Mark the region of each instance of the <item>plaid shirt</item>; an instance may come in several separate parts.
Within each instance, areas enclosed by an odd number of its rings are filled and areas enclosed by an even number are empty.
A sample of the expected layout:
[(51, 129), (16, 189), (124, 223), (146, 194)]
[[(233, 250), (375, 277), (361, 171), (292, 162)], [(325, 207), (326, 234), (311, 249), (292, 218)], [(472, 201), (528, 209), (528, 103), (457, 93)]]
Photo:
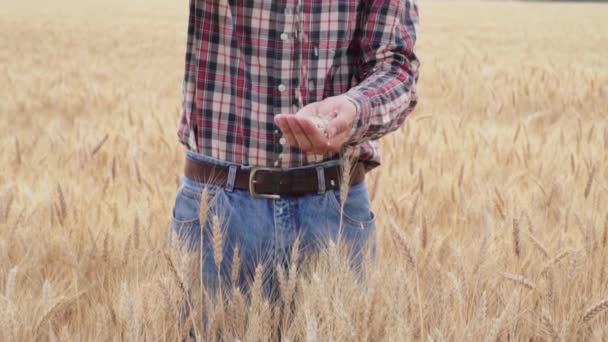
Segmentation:
[(331, 159), (331, 155), (315, 155), (281, 143), (281, 133), (274, 123), (274, 114), (295, 113), (303, 106), (342, 93), (357, 106), (359, 117), (347, 146), (353, 146), (360, 159), (367, 162), (370, 168), (379, 165), (380, 157), (376, 139), (400, 127), (417, 102), (416, 89), (419, 63), (414, 48), (418, 23), (418, 0), (212, 0), (190, 0), (190, 6), (185, 71), (182, 87), (183, 107), (178, 132), (181, 142), (190, 149), (213, 158), (246, 165), (273, 167), (297, 167)]

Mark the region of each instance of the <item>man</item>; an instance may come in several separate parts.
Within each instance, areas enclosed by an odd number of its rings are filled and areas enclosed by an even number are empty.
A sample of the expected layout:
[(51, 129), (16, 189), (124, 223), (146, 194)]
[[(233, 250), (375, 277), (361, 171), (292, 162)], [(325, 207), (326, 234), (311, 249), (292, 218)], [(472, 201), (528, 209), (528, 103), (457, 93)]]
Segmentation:
[[(221, 276), (222, 284), (229, 284), (233, 256), (238, 252), (241, 262), (236, 285), (247, 288), (258, 263), (264, 264), (264, 282), (272, 289), (276, 265), (286, 261), (297, 238), (300, 242), (300, 252), (306, 256), (318, 250), (327, 239), (337, 240), (339, 234), (350, 247), (354, 264), (359, 264), (361, 251), (368, 242), (374, 244), (375, 221), (364, 179), (365, 172), (379, 165), (378, 138), (398, 128), (417, 103), (416, 86), (419, 65), (414, 49), (418, 16), (417, 0), (227, 0), (201, 1), (191, 0), (190, 5), (185, 74), (183, 85), (183, 108), (178, 133), (180, 140), (187, 148), (185, 174), (174, 205), (172, 230), (193, 246), (199, 246), (203, 226), (204, 279), (207, 286), (216, 287)], [(342, 156), (348, 150), (358, 160), (350, 169), (346, 204), (340, 193), (343, 175)], [(202, 190), (210, 199), (207, 219), (199, 223)], [(220, 221), (223, 240), (221, 246), (215, 245), (215, 255), (212, 242)]]

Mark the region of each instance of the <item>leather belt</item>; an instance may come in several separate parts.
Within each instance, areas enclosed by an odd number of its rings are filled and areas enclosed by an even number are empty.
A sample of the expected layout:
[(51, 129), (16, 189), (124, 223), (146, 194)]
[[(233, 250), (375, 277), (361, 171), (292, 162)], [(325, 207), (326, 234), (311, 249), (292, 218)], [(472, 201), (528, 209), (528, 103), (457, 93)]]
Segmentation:
[[(338, 190), (342, 179), (341, 164), (329, 167), (315, 166), (288, 170), (272, 168), (258, 167), (243, 169), (237, 168), (234, 176), (234, 188), (249, 191), (254, 197), (276, 199), (282, 196), (299, 196), (312, 193), (321, 193), (327, 190)], [(219, 185), (225, 187), (228, 183), (228, 179), (230, 175), (230, 167), (220, 166), (186, 158), (185, 176), (199, 182)], [(365, 177), (365, 168), (362, 163), (356, 163), (351, 170), (350, 185), (363, 181)]]

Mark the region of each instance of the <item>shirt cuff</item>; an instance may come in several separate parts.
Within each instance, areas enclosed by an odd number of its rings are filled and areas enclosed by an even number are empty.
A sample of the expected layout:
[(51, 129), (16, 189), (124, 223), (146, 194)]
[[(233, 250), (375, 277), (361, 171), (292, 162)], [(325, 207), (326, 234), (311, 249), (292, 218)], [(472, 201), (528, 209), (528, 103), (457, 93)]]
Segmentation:
[(357, 119), (353, 125), (350, 137), (346, 143), (349, 145), (355, 145), (362, 141), (368, 129), (370, 123), (371, 107), (371, 102), (368, 96), (365, 95), (358, 90), (353, 88), (344, 94), (349, 101), (355, 105), (357, 113)]

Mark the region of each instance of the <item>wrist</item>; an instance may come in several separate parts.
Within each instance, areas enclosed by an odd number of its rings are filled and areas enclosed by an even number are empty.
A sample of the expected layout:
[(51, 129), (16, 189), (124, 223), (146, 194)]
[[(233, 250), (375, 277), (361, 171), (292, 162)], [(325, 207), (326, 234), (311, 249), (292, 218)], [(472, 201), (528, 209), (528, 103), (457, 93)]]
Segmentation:
[(352, 89), (343, 95), (347, 100), (354, 105), (355, 109), (355, 117), (353, 121), (348, 139), (346, 144), (351, 145), (356, 145), (361, 138), (363, 137), (364, 133), (367, 129), (366, 124), (370, 121), (366, 118), (369, 113), (369, 99), (362, 93), (355, 89)]

